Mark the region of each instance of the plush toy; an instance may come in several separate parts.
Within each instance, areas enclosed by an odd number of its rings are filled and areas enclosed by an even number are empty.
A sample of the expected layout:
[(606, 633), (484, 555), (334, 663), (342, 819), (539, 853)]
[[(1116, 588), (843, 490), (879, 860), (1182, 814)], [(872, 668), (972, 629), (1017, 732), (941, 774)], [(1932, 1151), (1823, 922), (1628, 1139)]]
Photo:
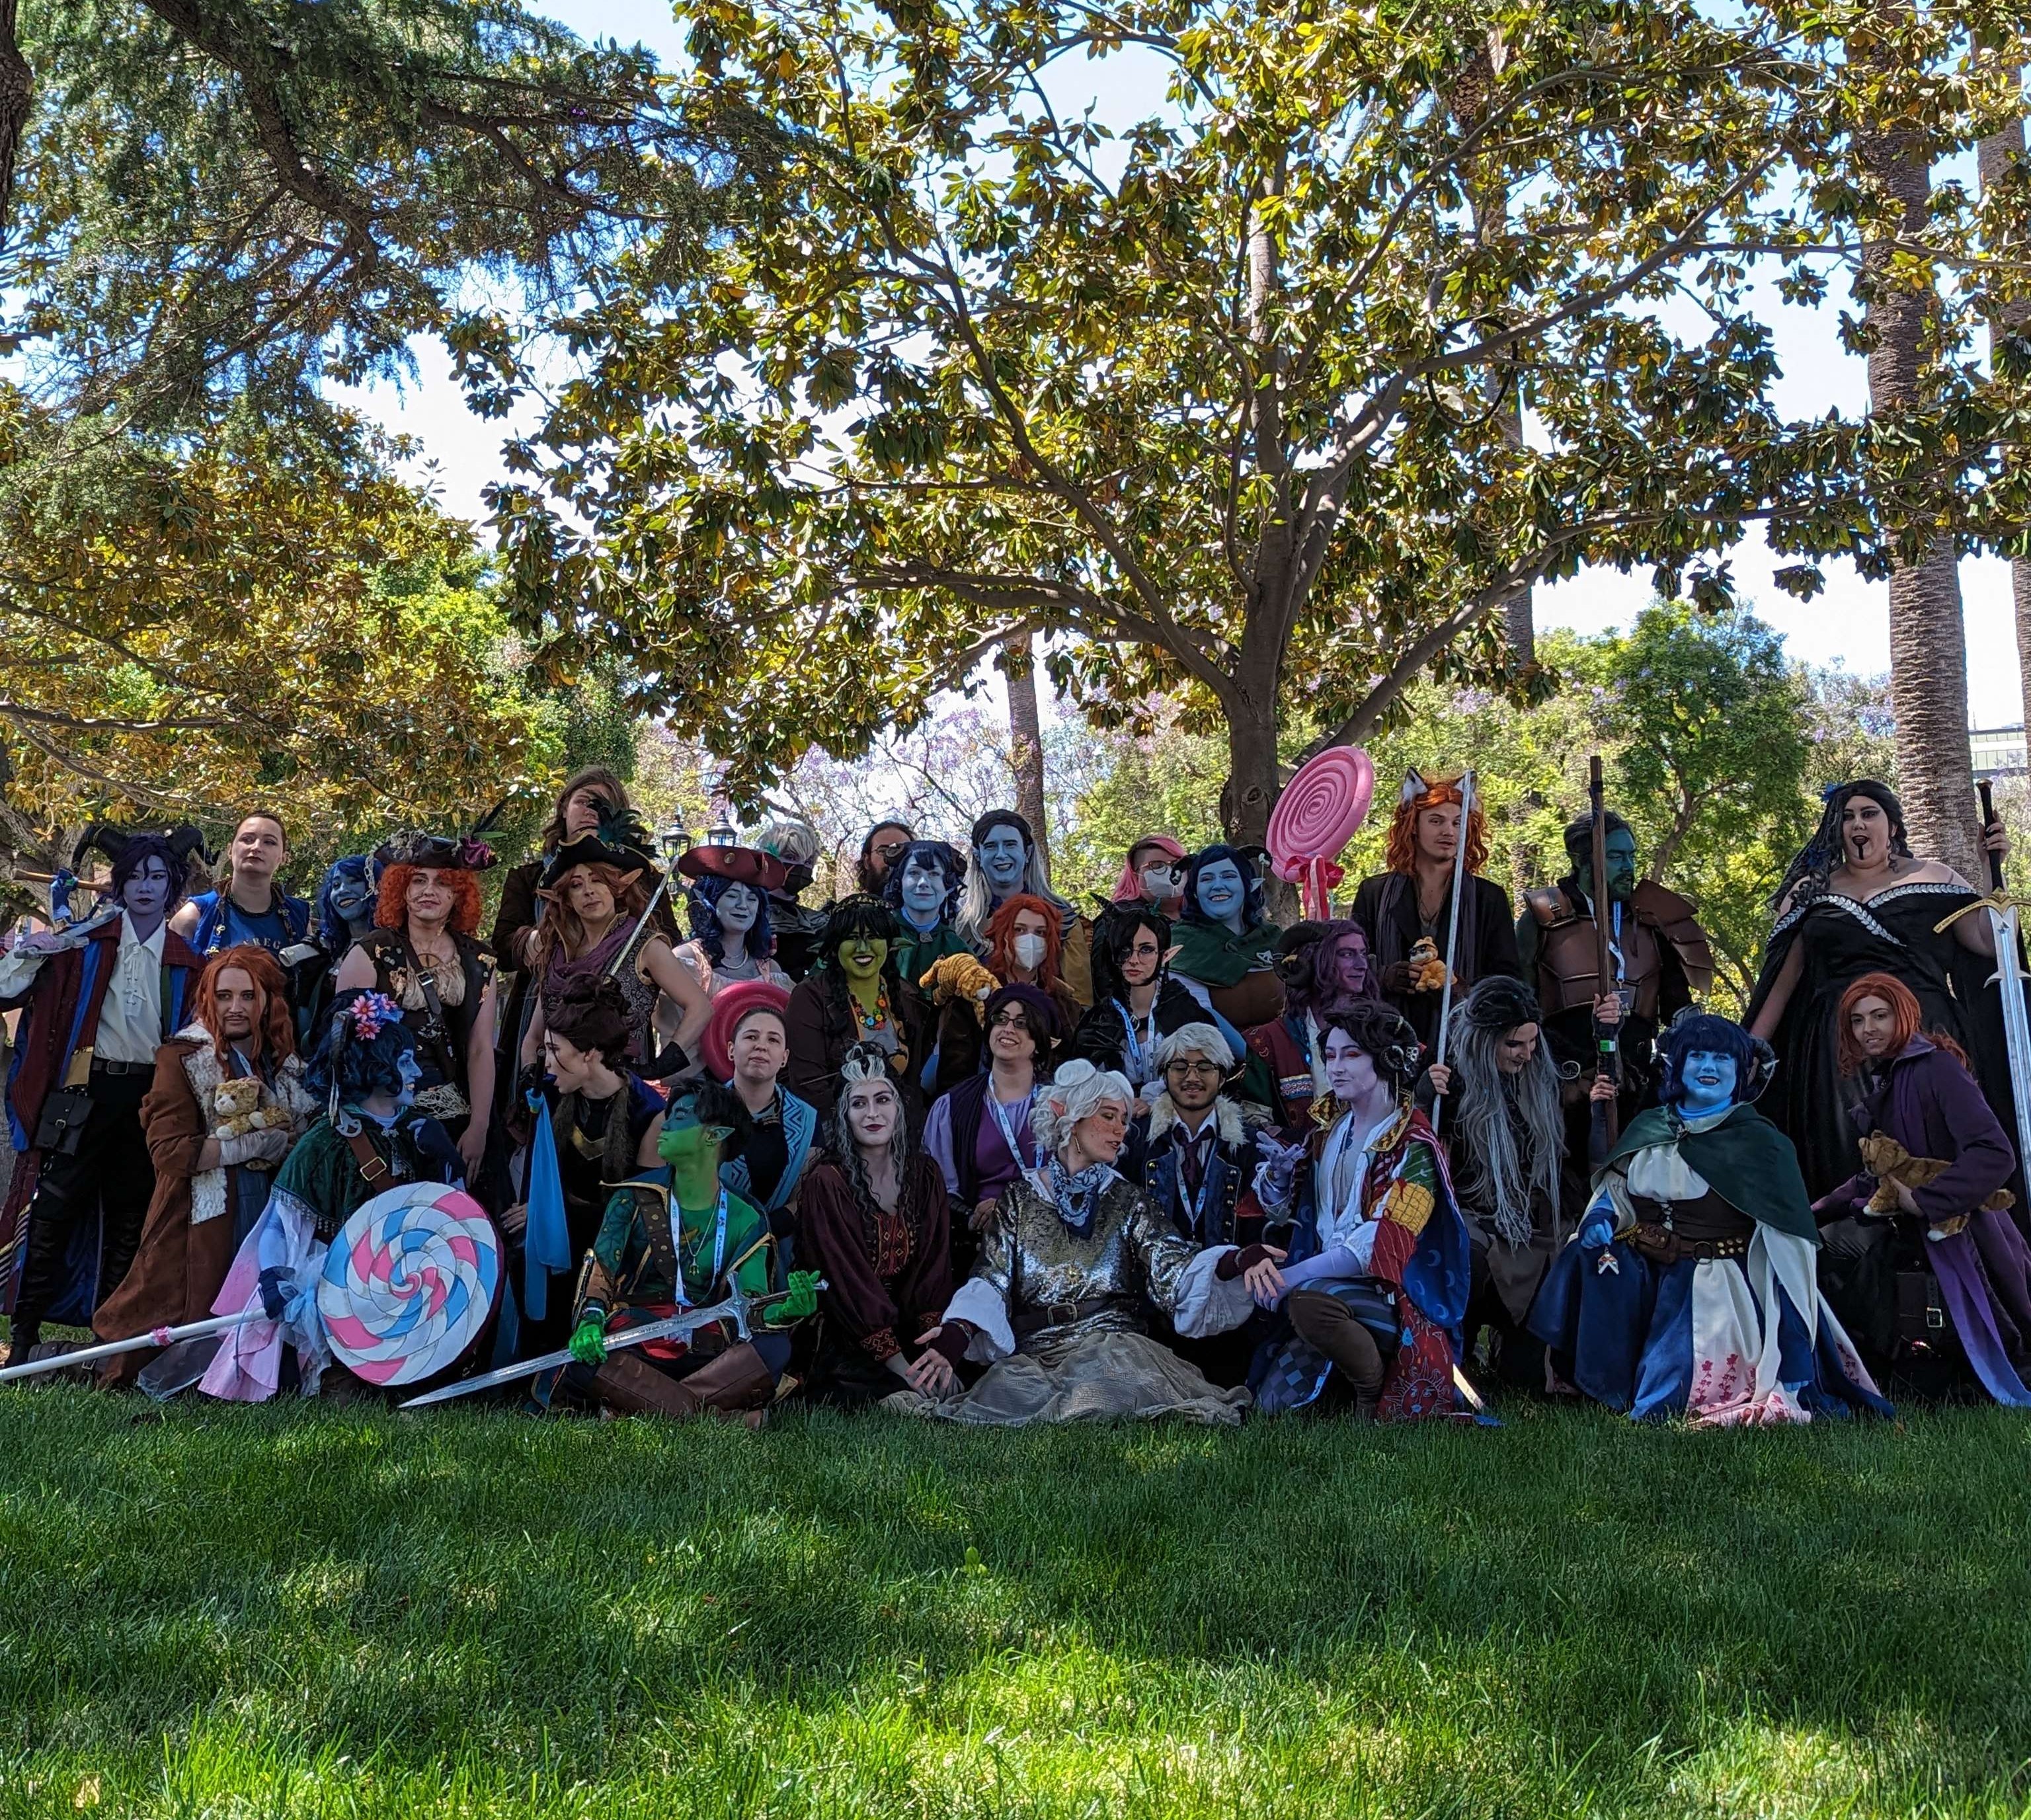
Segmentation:
[[(1876, 1178), (1878, 1185), (1864, 1211), (1876, 1216), (1893, 1214), (1899, 1210), (1895, 1189), (1900, 1184), (1915, 1191), (1934, 1181), (1951, 1166), (1943, 1161), (1913, 1156), (1904, 1147), (1879, 1130), (1862, 1139), (1858, 1148), (1865, 1171)], [(1981, 1204), (1981, 1211), (2005, 1211), (2014, 1204), (2014, 1197), (2007, 1189), (1997, 1189)], [(1936, 1223), (1939, 1229), (1951, 1234), (1966, 1226), (1966, 1215)]]
[(1443, 991), (1446, 981), (1446, 966), (1439, 957), (1435, 942), (1432, 937), (1422, 937), (1413, 945), (1407, 957), (1407, 963), (1413, 970), (1412, 990), (1422, 992)]
[(258, 1078), (249, 1077), (220, 1081), (213, 1091), (213, 1111), (216, 1137), (237, 1137), (258, 1130), (287, 1127), (290, 1115), (281, 1107), (263, 1104), (264, 1089)]
[(974, 955), (963, 954), (944, 956), (920, 977), (919, 987), (932, 992), (934, 1005), (941, 1006), (960, 997), (970, 1000), (977, 1021), (984, 1022), (986, 1001), (1001, 983)]

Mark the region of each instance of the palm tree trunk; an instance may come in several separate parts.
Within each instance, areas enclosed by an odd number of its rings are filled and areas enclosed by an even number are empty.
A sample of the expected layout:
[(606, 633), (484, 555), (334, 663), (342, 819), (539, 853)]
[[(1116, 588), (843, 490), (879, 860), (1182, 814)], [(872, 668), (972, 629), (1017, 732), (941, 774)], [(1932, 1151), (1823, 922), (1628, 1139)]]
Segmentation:
[(1045, 815), (1044, 765), (1031, 635), (1025, 632), (1008, 638), (1003, 646), (1001, 663), (1007, 683), (1011, 737), (1010, 762), (1016, 781), (1016, 809), (1032, 828), (1045, 877), (1049, 877), (1049, 848)]
[[(1898, 561), (1889, 582), (1889, 628), (1899, 785), (1914, 850), (1953, 865), (1971, 880), (1980, 876), (1968, 725), (1965, 633), (1956, 556), (1951, 540), (1940, 538), (1924, 545), (1914, 561)], [(1866, 243), (1858, 289), (1864, 302), (1871, 410), (1885, 412), (1922, 400), (1925, 385), (1922, 346), (1937, 300), (1929, 277), (1919, 286), (1893, 272), (1895, 235), (1916, 235), (1924, 226), (1931, 182), (1922, 151), (1910, 135), (1892, 129), (1861, 132), (1856, 140), (1863, 165), (1893, 206), (1889, 228)]]
[[(2024, 724), (2031, 728), (2031, 558), (2018, 557), (2011, 561), (2014, 616)], [(2021, 120), (2012, 120), (2004, 129), (1978, 142), (1977, 168), (1982, 190), (1986, 193), (2000, 181), (2011, 166), (2025, 156), (2024, 125)], [(1989, 324), (1992, 370), (1999, 344), (2011, 329), (2022, 326), (2031, 315), (2031, 306), (2019, 303)], [(2022, 70), (2010, 71), (2013, 82), (2021, 81)]]
[(10, 222), (13, 182), (20, 138), (26, 128), (32, 99), (32, 74), (19, 48), (17, 35), (17, 0), (0, 0), (0, 246), (5, 244)]

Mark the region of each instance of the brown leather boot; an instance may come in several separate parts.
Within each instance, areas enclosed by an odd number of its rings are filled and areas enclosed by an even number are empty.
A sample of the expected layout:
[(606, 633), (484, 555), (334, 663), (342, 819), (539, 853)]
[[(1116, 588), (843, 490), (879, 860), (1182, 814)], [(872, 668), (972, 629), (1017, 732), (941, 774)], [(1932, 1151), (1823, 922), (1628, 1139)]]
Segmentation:
[(604, 1406), (624, 1414), (650, 1414), (681, 1420), (698, 1415), (702, 1405), (685, 1384), (667, 1376), (634, 1352), (627, 1351), (609, 1353), (599, 1367), (592, 1384), (594, 1394)]
[(707, 1413), (737, 1419), (743, 1409), (756, 1412), (773, 1386), (773, 1375), (751, 1345), (743, 1343), (725, 1350), (683, 1379), (672, 1379), (631, 1351), (610, 1353), (598, 1370), (594, 1388), (603, 1403), (624, 1413), (655, 1414), (680, 1420)]

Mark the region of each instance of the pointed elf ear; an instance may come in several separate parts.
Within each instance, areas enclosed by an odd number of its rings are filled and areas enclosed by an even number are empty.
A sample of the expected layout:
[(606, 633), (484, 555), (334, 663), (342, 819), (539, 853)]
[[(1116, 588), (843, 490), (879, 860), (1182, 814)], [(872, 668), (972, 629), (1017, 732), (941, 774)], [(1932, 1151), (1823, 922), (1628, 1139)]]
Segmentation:
[(1182, 943), (1174, 943), (1165, 951), (1162, 958), (1162, 965), (1168, 969), (1182, 951)]

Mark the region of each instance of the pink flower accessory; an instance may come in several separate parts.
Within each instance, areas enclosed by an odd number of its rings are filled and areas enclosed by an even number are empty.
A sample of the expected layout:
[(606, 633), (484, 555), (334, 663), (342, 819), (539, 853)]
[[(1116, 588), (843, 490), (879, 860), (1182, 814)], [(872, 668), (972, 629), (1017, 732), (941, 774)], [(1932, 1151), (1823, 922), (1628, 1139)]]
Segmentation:
[(392, 997), (376, 991), (363, 993), (346, 1007), (345, 1014), (350, 1022), (355, 1040), (363, 1042), (372, 1042), (386, 1025), (402, 1022), (402, 1010)]

